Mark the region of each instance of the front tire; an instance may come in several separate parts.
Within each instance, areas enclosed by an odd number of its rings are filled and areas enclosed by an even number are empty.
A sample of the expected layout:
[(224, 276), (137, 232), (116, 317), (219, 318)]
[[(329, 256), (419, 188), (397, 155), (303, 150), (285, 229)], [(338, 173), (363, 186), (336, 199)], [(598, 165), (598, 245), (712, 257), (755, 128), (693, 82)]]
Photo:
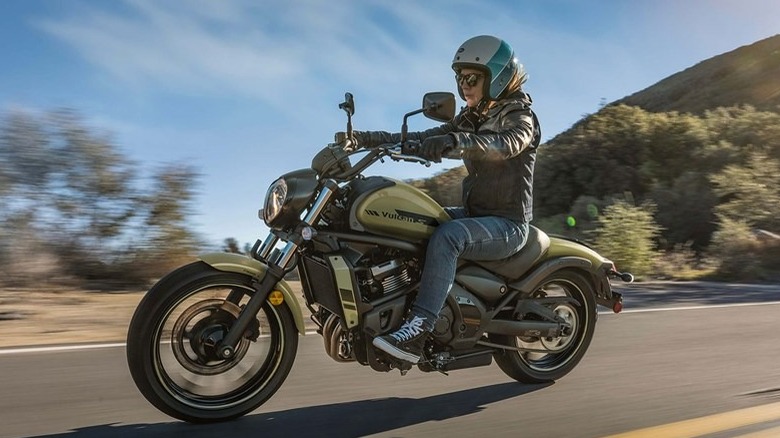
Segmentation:
[(533, 351), (503, 350), (494, 354), (496, 362), (503, 372), (517, 381), (525, 383), (543, 383), (560, 379), (571, 371), (583, 357), (593, 337), (597, 315), (593, 286), (580, 274), (574, 271), (562, 270), (552, 274), (545, 279), (536, 290), (536, 295), (540, 297), (556, 297), (567, 296), (573, 298), (578, 304), (560, 303), (553, 308), (556, 314), (572, 325), (572, 331), (569, 335), (551, 339), (519, 337), (491, 334), (489, 336), (491, 342)]
[(292, 367), (297, 349), (298, 335), (291, 311), (284, 303), (275, 307), (266, 301), (258, 313), (256, 320), (236, 347), (234, 357), (222, 360), (216, 353), (215, 344), (223, 338), (237, 317), (241, 307), (254, 292), (251, 277), (242, 274), (219, 271), (202, 262), (196, 262), (178, 269), (161, 280), (150, 289), (137, 308), (129, 326), (127, 344), (127, 360), (132, 377), (143, 396), (161, 411), (177, 419), (197, 423), (225, 421), (241, 416), (255, 409), (271, 397), (283, 383)]

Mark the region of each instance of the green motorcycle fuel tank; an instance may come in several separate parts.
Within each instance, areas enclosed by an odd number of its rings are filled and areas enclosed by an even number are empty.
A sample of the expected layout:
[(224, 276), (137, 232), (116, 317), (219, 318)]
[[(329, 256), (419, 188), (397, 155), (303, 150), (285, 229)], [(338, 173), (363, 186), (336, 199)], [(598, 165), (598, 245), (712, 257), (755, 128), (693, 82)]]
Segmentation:
[(352, 200), (349, 216), (349, 226), (353, 231), (368, 232), (379, 235), (415, 241), (429, 238), (438, 225), (450, 220), (449, 216), (437, 202), (420, 190), (404, 182), (385, 177), (374, 176), (352, 181), (350, 187)]

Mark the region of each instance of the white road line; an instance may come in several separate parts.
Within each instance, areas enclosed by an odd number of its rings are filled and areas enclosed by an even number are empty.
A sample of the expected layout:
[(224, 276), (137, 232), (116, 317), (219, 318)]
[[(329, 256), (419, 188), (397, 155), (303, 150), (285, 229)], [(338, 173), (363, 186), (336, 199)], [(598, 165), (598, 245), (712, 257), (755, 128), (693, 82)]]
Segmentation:
[[(0, 356), (5, 355), (31, 353), (42, 353), (55, 352), (72, 351), (109, 348), (125, 347), (126, 343), (103, 343), (101, 344), (83, 344), (57, 345), (41, 347), (36, 347), (0, 348)], [(316, 335), (316, 331), (307, 331), (305, 335)]]
[[(746, 307), (776, 305), (780, 304), (780, 301), (774, 301), (770, 302), (737, 303), (730, 304), (708, 305), (660, 308), (632, 309), (624, 310), (619, 314), (658, 312), (673, 311), (699, 310), (723, 308)], [(615, 314), (611, 311), (600, 311), (599, 314)]]
[(50, 346), (42, 347), (24, 347), (18, 348), (0, 349), (0, 355), (5, 355), (27, 353), (38, 353), (53, 352), (77, 350), (96, 349), (121, 347), (125, 347), (125, 343), (105, 343), (103, 344), (87, 344)]
[[(0, 348), (0, 356), (5, 355), (32, 353), (42, 353), (95, 349), (124, 347), (126, 343), (104, 343), (102, 344), (54, 345), (55, 346), (35, 347)], [(675, 311), (700, 310), (709, 309), (759, 306), (776, 305), (780, 305), (780, 301), (774, 301), (770, 302), (740, 303), (731, 304), (692, 306), (662, 308), (632, 309), (624, 310), (619, 314), (641, 313)], [(610, 311), (600, 311), (599, 314), (604, 315), (615, 315)], [(307, 331), (305, 335), (315, 335), (316, 331)]]

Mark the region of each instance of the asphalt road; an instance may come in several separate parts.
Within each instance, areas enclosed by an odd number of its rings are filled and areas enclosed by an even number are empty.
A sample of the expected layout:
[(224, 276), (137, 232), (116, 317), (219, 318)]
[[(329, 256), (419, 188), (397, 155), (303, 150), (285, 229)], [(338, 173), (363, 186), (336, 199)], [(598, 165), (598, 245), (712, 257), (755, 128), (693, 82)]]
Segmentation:
[[(667, 425), (663, 431), (644, 431), (650, 436), (694, 436), (694, 424), (704, 425), (709, 438), (733, 437), (759, 433), (780, 437), (780, 292), (776, 287), (758, 287), (752, 292), (736, 287), (730, 299), (712, 298), (712, 291), (691, 288), (687, 299), (654, 301), (666, 288), (650, 291), (631, 290), (627, 314), (601, 314), (591, 349), (578, 367), (565, 378), (551, 385), (521, 385), (510, 380), (495, 366), (456, 371), (447, 376), (413, 371), (403, 378), (398, 372), (379, 374), (356, 364), (338, 364), (324, 354), (320, 336), (310, 334), (302, 338), (298, 358), (286, 383), (271, 400), (251, 415), (229, 423), (195, 426), (178, 422), (158, 412), (142, 398), (131, 382), (121, 346), (68, 351), (0, 354), (0, 437), (42, 436), (100, 438), (133, 437), (214, 437), (317, 436), (354, 437), (371, 435), (389, 437), (446, 436), (597, 437)], [(678, 422), (712, 415), (700, 421)]]

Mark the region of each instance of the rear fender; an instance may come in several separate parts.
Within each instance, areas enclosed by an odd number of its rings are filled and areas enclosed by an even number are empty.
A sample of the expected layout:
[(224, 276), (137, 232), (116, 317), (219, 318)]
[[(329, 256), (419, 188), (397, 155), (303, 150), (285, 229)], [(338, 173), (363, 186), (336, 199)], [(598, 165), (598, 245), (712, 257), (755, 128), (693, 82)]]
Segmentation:
[[(210, 253), (201, 255), (200, 254), (199, 259), (214, 268), (220, 271), (238, 273), (248, 275), (259, 281), (263, 279), (268, 268), (264, 263), (244, 255), (231, 253)], [(292, 312), (297, 329), (303, 336), (305, 333), (305, 329), (302, 311), (300, 304), (294, 295), (292, 289), (286, 281), (282, 278), (276, 285), (274, 289), (280, 291), (283, 295), (285, 302)]]
[(588, 273), (594, 287), (596, 294), (595, 298), (598, 304), (612, 308), (614, 299), (607, 274), (614, 265), (611, 261), (603, 257), (591, 248), (578, 242), (556, 236), (550, 236), (550, 246), (542, 260), (530, 273), (522, 279), (509, 285), (524, 292), (529, 292), (536, 288), (545, 277), (554, 271), (565, 268), (574, 268), (584, 273)]
[(554, 272), (568, 268), (578, 269), (590, 272), (593, 264), (588, 260), (580, 257), (568, 256), (549, 259), (542, 262), (532, 269), (530, 273), (525, 276), (521, 279), (510, 284), (509, 286), (526, 294), (533, 292), (541, 283), (545, 278)]

